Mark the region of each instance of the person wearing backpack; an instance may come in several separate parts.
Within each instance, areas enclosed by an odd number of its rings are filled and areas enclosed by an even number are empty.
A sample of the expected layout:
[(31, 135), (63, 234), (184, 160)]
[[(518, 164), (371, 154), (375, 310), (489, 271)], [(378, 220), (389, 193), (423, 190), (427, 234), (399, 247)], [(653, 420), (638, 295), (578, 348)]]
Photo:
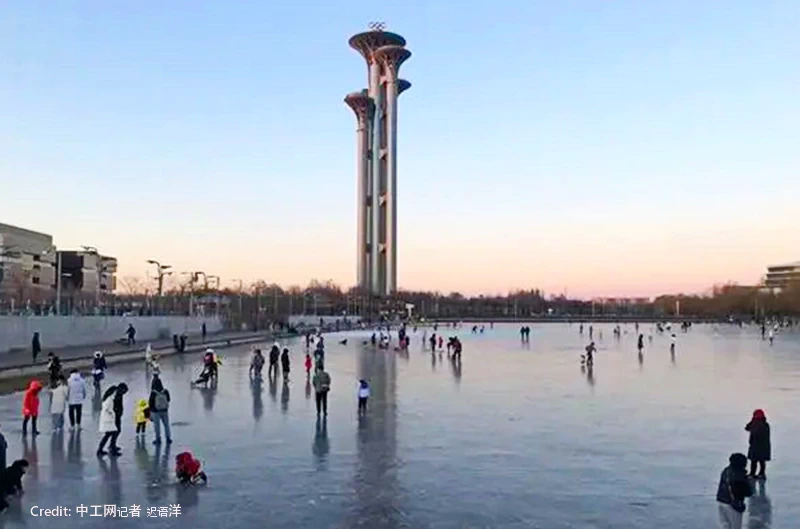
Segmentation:
[(321, 412), (327, 417), (327, 408), (328, 394), (330, 389), (331, 379), (330, 375), (321, 367), (317, 367), (315, 374), (312, 379), (312, 383), (315, 389), (317, 417), (319, 417)]
[(167, 445), (172, 443), (168, 412), (170, 400), (170, 394), (163, 386), (162, 382), (158, 376), (155, 376), (152, 382), (149, 400), (150, 418), (154, 425), (156, 438), (152, 443), (156, 445), (161, 444), (161, 424), (163, 423)]

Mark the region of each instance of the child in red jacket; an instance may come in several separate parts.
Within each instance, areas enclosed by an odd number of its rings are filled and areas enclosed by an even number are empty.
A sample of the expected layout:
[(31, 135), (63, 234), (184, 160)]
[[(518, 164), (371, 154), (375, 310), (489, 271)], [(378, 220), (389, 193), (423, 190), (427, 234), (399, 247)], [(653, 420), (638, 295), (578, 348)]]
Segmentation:
[(176, 456), (176, 477), (183, 485), (193, 485), (200, 481), (207, 483), (207, 476), (201, 469), (201, 462), (194, 458), (190, 452), (182, 452)]
[(32, 435), (38, 435), (37, 422), (39, 407), (39, 394), (43, 387), (42, 383), (37, 380), (32, 380), (29, 385), (24, 395), (23, 402), (23, 435), (27, 435), (27, 426), (30, 419), (32, 426)]

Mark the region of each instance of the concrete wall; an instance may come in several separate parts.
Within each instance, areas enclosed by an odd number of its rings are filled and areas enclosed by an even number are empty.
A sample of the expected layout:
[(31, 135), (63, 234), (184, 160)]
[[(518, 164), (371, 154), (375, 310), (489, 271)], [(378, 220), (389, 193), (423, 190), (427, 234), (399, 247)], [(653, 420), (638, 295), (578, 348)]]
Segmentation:
[(222, 329), (220, 320), (210, 317), (153, 316), (149, 317), (133, 316), (60, 316), (0, 316), (0, 354), (15, 349), (30, 350), (33, 333), (40, 332), (43, 351), (70, 346), (88, 346), (113, 342), (124, 337), (129, 323), (133, 324), (137, 331), (136, 336), (137, 341), (149, 341), (161, 338), (169, 338), (176, 333), (199, 334), (204, 321), (210, 334)]
[[(322, 319), (325, 325), (335, 325), (336, 321), (339, 321), (342, 325), (344, 321), (344, 316), (326, 316), (304, 315), (293, 315), (288, 317), (288, 323), (293, 326), (303, 325), (307, 326), (318, 327), (320, 323), (320, 319)], [(348, 316), (348, 320), (353, 324), (360, 322), (360, 317), (356, 316)]]

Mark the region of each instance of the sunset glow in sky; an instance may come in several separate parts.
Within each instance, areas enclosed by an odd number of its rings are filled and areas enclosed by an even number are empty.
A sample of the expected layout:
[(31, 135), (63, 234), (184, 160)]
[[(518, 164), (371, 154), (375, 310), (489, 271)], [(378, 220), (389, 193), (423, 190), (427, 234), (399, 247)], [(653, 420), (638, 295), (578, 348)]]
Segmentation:
[(379, 4), (364, 1), (232, 2), (175, 0), (167, 3), (86, 1), (47, 4), (13, 0), (0, 4), (0, 221), (52, 234), (60, 248), (92, 245), (120, 260), (120, 277), (153, 274), (145, 260), (156, 258), (178, 270), (203, 270), (230, 285), (237, 279), (304, 285), (311, 279), (331, 279), (347, 287), (355, 283), (355, 119), (342, 97), (366, 85), (366, 65), (346, 40), (377, 19), (405, 37), (413, 54), (400, 73), (413, 84), (399, 103), (399, 283), (402, 288), (491, 294), (528, 287), (575, 296), (630, 296), (703, 291), (718, 282), (756, 283), (769, 264), (800, 259), (800, 76), (797, 1), (666, 2), (534, 1), (469, 2), (412, 0)]

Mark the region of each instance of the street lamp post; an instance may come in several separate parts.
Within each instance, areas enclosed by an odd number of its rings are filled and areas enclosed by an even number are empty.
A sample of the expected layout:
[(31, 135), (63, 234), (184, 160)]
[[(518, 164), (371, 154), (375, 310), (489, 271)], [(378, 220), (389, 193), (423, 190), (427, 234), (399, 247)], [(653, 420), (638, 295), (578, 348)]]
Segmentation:
[(158, 295), (160, 299), (163, 294), (163, 281), (165, 276), (172, 273), (167, 271), (171, 268), (171, 265), (163, 265), (159, 262), (155, 260), (147, 260), (147, 264), (151, 264), (156, 266), (158, 285)]
[(219, 293), (220, 289), (221, 281), (220, 277), (217, 275), (207, 276), (207, 279), (211, 279), (215, 280), (215, 288), (216, 294), (215, 298), (216, 312), (218, 318), (220, 310), (220, 297)]

